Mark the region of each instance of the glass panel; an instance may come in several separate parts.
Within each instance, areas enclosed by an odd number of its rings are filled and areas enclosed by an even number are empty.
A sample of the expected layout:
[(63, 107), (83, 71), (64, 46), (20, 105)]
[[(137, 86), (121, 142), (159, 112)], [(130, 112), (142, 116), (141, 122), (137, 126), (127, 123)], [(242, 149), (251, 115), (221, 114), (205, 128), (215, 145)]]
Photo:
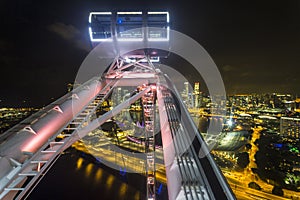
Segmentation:
[(111, 15), (97, 14), (93, 14), (91, 18), (91, 26), (93, 39), (104, 39), (109, 38), (112, 36), (111, 25)]
[(133, 38), (142, 39), (143, 37), (142, 27), (143, 25), (143, 20), (142, 15), (138, 14), (118, 14), (116, 22), (117, 37), (120, 38)]

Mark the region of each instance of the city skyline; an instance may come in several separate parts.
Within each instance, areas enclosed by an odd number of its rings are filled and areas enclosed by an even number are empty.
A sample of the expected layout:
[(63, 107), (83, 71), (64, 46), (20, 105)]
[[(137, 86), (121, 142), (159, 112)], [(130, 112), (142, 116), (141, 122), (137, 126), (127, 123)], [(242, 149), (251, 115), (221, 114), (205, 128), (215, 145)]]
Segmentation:
[[(214, 143), (211, 139), (207, 127), (208, 123), (214, 122), (223, 124), (223, 128), (217, 142), (211, 152), (216, 162), (220, 168), (238, 199), (251, 199), (251, 195), (247, 194), (251, 191), (256, 195), (269, 199), (273, 199), (278, 196), (291, 197), (298, 197), (300, 180), (299, 171), (299, 110), (291, 109), (291, 115), (282, 108), (283, 105), (288, 106), (290, 102), (291, 95), (257, 96), (253, 96), (237, 95), (231, 98), (228, 98), (226, 104), (229, 109), (227, 115), (221, 116), (217, 114), (214, 119), (212, 112), (214, 106), (209, 106), (211, 102), (207, 98), (200, 104), (200, 108), (196, 109), (192, 106), (187, 105), (190, 113), (194, 121), (205, 140), (209, 144)], [(86, 176), (83, 180), (89, 180), (90, 174), (94, 174), (99, 179), (98, 170), (103, 171), (99, 167), (100, 160), (108, 158), (102, 156), (97, 160), (96, 152), (101, 152), (106, 149), (106, 142), (101, 140), (93, 139), (99, 137), (99, 132), (96, 131), (87, 138), (75, 143), (72, 149), (65, 151), (66, 158), (74, 154), (78, 156), (75, 151), (80, 152), (81, 158), (77, 158), (77, 168), (75, 159), (73, 166), (76, 170), (77, 176), (79, 169)], [(142, 123), (129, 123), (132, 120), (139, 120), (138, 113), (142, 113), (142, 109), (136, 110), (133, 106), (131, 120), (125, 120), (124, 115), (116, 115), (114, 121), (117, 122), (118, 130), (119, 140), (115, 140), (115, 145), (119, 145), (127, 148), (134, 148), (141, 150), (139, 138), (135, 136), (130, 137), (130, 143), (126, 138), (127, 128), (135, 125), (139, 129), (143, 127)], [(1, 129), (4, 130), (26, 116), (29, 109), (1, 109), (0, 115), (1, 120), (6, 123), (1, 124)], [(115, 95), (103, 105), (103, 109), (116, 104), (112, 103), (122, 101), (130, 96), (121, 94), (128, 93), (128, 87), (117, 87)], [(34, 196), (48, 193), (47, 182), (58, 176), (50, 172), (39, 185), (47, 190), (38, 189), (33, 192)], [(109, 127), (110, 122), (103, 126), (102, 130), (98, 130), (107, 137), (112, 139), (115, 137), (111, 133)], [(199, 95), (195, 89), (199, 86), (195, 85), (195, 88), (187, 91), (183, 91), (183, 95)], [(101, 178), (103, 184), (111, 185), (112, 175), (111, 178)], [(86, 155), (96, 156), (96, 160), (91, 158), (87, 159)], [(183, 97), (183, 103), (186, 103), (187, 97)], [(186, 90), (189, 84), (184, 84)], [(82, 165), (83, 160), (85, 160), (84, 168)], [(163, 178), (163, 173), (158, 177)], [(93, 147), (93, 151), (87, 149)], [(128, 162), (133, 160), (127, 158)], [(94, 142), (98, 144), (94, 147)], [(281, 187), (276, 187), (277, 183)]]

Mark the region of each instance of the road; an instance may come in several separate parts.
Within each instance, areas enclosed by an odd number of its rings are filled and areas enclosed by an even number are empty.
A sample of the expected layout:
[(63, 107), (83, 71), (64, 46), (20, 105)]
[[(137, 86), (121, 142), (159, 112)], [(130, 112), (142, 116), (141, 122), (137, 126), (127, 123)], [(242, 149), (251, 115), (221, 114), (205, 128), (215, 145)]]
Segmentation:
[[(296, 192), (289, 190), (284, 189), (284, 197), (277, 196), (272, 194), (273, 185), (267, 183), (260, 179), (257, 175), (252, 172), (251, 168), (257, 168), (254, 157), (259, 148), (253, 143), (260, 138), (260, 132), (263, 128), (255, 128), (253, 132), (252, 137), (250, 143), (252, 146), (249, 151), (249, 158), (250, 162), (248, 166), (246, 167), (244, 171), (239, 172), (232, 169), (230, 170), (223, 168), (222, 171), (230, 185), (233, 191), (237, 197), (237, 199), (275, 199), (300, 199), (300, 194)], [(262, 189), (261, 191), (249, 188), (248, 184), (253, 181), (256, 182)]]

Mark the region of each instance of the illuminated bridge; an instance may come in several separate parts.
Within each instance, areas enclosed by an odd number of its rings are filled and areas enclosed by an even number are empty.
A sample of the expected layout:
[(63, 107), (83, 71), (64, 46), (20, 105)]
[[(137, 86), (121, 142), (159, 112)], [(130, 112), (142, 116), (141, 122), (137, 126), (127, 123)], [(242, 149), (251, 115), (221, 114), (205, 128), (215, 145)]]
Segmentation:
[[(193, 199), (197, 200), (208, 199), (235, 199), (229, 186), (213, 159), (207, 146), (181, 100), (179, 94), (168, 76), (159, 70), (159, 58), (168, 55), (152, 47), (152, 42), (161, 45), (169, 45), (169, 12), (92, 12), (89, 17), (90, 26), (89, 31), (91, 41), (94, 46), (99, 42), (125, 45), (140, 43), (146, 44), (147, 48), (132, 51), (116, 56), (104, 73), (96, 76), (81, 84), (72, 91), (15, 126), (0, 136), (0, 199), (23, 199), (27, 197), (64, 150), (91, 133), (95, 134), (104, 123), (129, 110), (134, 105), (140, 107), (142, 114), (141, 121), (136, 123), (141, 133), (131, 133), (132, 138), (138, 139), (143, 138), (144, 152), (139, 157), (145, 165), (144, 174), (146, 178), (145, 186), (147, 199), (156, 199), (156, 170), (159, 163), (164, 165), (169, 199)], [(158, 159), (160, 151), (155, 138), (158, 133), (161, 137), (162, 145), (162, 159)], [(114, 105), (103, 112), (99, 112), (103, 107), (104, 102), (112, 101), (114, 98)], [(127, 95), (120, 95), (126, 89)]]

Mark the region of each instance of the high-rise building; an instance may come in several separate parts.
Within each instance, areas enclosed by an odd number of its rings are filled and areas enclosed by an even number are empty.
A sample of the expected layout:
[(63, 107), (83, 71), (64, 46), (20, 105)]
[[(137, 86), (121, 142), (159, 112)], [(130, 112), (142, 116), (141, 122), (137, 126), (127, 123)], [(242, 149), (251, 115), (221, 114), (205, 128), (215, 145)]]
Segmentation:
[(119, 104), (121, 101), (122, 103), (122, 88), (120, 87), (116, 87), (113, 92), (111, 98), (113, 106)]
[(280, 133), (283, 137), (287, 137), (292, 139), (299, 140), (300, 132), (300, 118), (299, 118), (281, 117), (280, 122)]
[(188, 82), (184, 82), (185, 94), (185, 95), (188, 99), (189, 93), (189, 83)]
[(188, 82), (184, 82), (184, 85), (182, 93), (181, 92), (182, 99), (186, 106), (189, 107), (189, 84)]
[(194, 85), (194, 94), (200, 94), (200, 83), (198, 82), (197, 81)]
[(199, 107), (199, 103), (200, 89), (200, 83), (199, 82), (195, 82), (194, 87), (194, 93), (195, 99), (194, 97), (195, 100), (194, 107), (197, 108)]
[(181, 91), (182, 100), (183, 100), (185, 105), (189, 108), (193, 108), (200, 107), (200, 94), (201, 96), (200, 87), (200, 83), (195, 83), (194, 88), (191, 87), (189, 83), (190, 82), (184, 82), (184, 86), (182, 92)]

